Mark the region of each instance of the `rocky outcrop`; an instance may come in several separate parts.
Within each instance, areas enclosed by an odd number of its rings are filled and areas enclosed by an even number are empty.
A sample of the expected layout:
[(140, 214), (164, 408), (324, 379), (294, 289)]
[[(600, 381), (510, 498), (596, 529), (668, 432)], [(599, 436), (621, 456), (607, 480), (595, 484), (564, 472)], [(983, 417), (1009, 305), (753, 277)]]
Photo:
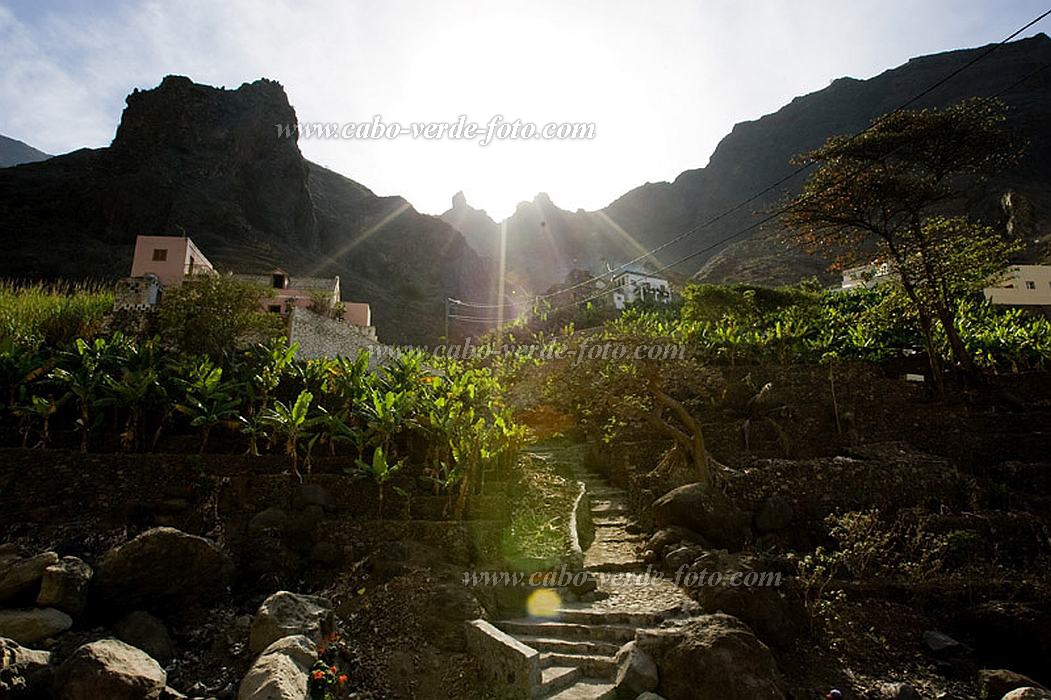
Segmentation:
[(711, 614), (693, 618), (678, 627), (639, 631), (636, 635), (636, 646), (652, 656), (658, 668), (660, 680), (657, 692), (670, 700), (685, 700), (695, 698), (719, 698), (723, 700), (784, 700), (785, 695), (776, 663), (768, 648), (738, 619), (723, 614)]
[(56, 674), (55, 683), (57, 694), (64, 700), (142, 700), (160, 697), (166, 686), (166, 673), (157, 662), (143, 651), (115, 639), (104, 639), (81, 646), (60, 666)]
[(249, 646), (254, 653), (258, 653), (277, 640), (287, 636), (303, 636), (313, 641), (315, 645), (335, 629), (334, 613), (331, 603), (323, 597), (291, 593), (287, 591), (280, 591), (268, 597), (262, 604), (252, 622)]
[(42, 575), (40, 591), (36, 600), (37, 605), (54, 607), (71, 615), (78, 615), (83, 611), (88, 602), (89, 585), (93, 575), (91, 567), (77, 557), (67, 556), (46, 568)]
[(72, 626), (72, 618), (60, 611), (52, 608), (22, 608), (16, 609), (0, 610), (0, 637), (6, 637), (22, 644), (30, 644), (41, 641), (54, 636), (67, 630)]
[[(797, 98), (774, 113), (736, 125), (720, 142), (705, 167), (685, 171), (671, 182), (646, 183), (626, 193), (599, 211), (567, 211), (556, 206), (544, 195), (523, 203), (503, 222), (496, 222), (458, 195), (442, 218), (464, 233), (471, 245), (495, 261), (501, 225), (506, 232), (507, 268), (510, 279), (524, 279), (535, 293), (561, 282), (573, 266), (602, 270), (603, 260), (623, 262), (639, 256), (639, 247), (650, 250), (695, 227), (696, 233), (659, 251), (656, 258), (665, 265), (690, 253), (704, 251), (676, 271), (688, 276), (699, 270), (703, 281), (742, 281), (770, 285), (791, 283), (812, 275), (827, 276), (827, 263), (782, 243), (780, 231), (768, 224), (727, 243), (729, 236), (749, 230), (788, 193), (798, 192), (805, 178), (798, 176), (765, 193), (763, 189), (792, 173), (791, 157), (821, 145), (831, 135), (854, 133), (931, 85), (936, 76), (949, 74), (987, 49), (982, 47), (923, 56), (867, 80), (840, 78), (821, 90)], [(1046, 74), (1020, 81), (1037, 66), (1051, 61), (1051, 40), (1042, 34), (1008, 44), (912, 105), (917, 108), (948, 105), (969, 97), (994, 95), (1011, 86), (1002, 96), (1009, 107), (1025, 108), (1009, 110), (1008, 126), (1020, 130), (1031, 142), (1025, 160), (993, 181), (971, 204), (971, 210), (997, 225), (1005, 220), (999, 197), (1008, 190), (1024, 195), (1034, 205), (1036, 229), (1045, 235), (1051, 219), (1051, 178), (1046, 168), (1051, 142), (1046, 135), (1051, 132), (1051, 79)], [(729, 214), (723, 214), (762, 191), (757, 199)]]
[(217, 545), (210, 540), (182, 532), (173, 528), (161, 527), (144, 532), (128, 542), (109, 551), (101, 559), (95, 587), (99, 600), (106, 606), (127, 610), (135, 609), (162, 610), (170, 607), (211, 601), (225, 593), (231, 574), (231, 566), (227, 557)]
[(739, 550), (749, 538), (748, 519), (744, 513), (720, 493), (700, 483), (692, 483), (674, 489), (655, 501), (652, 508), (655, 522), (659, 528), (680, 527), (693, 531), (715, 546), (733, 551)]
[(255, 661), (240, 684), (237, 696), (238, 700), (301, 700), (306, 696), (308, 683), (308, 671), (317, 659), (315, 642), (306, 636), (293, 635), (280, 638), (266, 647)]
[(1025, 688), (1020, 688), (1012, 691), (1003, 696), (1002, 700), (1051, 700), (1051, 693), (1041, 688), (1029, 687)]
[(484, 301), (489, 290), (485, 268), (459, 232), (436, 218), (419, 214), (403, 198), (378, 196), (363, 186), (302, 158), (294, 129), (288, 136), (278, 133), (278, 125), (296, 125), (297, 116), (280, 84), (263, 78), (231, 90), (197, 84), (183, 76), (166, 76), (157, 87), (130, 94), (111, 147), (77, 151), (29, 165), (0, 169), (0, 219), (5, 223), (5, 254), (0, 260), (0, 277), (113, 278), (128, 275), (135, 236), (144, 232), (162, 235), (190, 235), (213, 264), (244, 272), (266, 272), (278, 266), (294, 276), (340, 276), (345, 298), (370, 302), (381, 339), (399, 343), (433, 341), (442, 331), (442, 306), (445, 296)]

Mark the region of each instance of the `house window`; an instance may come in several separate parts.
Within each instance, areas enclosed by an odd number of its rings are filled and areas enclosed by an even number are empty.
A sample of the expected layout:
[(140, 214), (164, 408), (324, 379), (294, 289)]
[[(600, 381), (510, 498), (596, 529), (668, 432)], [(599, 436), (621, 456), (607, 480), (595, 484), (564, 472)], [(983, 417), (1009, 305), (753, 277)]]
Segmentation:
[(284, 274), (274, 273), (272, 277), (273, 288), (277, 289), (281, 289), (285, 288), (285, 284), (286, 278)]
[(1036, 286), (1035, 281), (1025, 281), (1025, 286), (1027, 290), (1035, 290)]
[(167, 249), (153, 249), (152, 260), (154, 261), (167, 261)]
[(278, 304), (272, 304), (268, 306), (268, 311), (272, 313), (280, 313), (281, 311), (281, 306)]

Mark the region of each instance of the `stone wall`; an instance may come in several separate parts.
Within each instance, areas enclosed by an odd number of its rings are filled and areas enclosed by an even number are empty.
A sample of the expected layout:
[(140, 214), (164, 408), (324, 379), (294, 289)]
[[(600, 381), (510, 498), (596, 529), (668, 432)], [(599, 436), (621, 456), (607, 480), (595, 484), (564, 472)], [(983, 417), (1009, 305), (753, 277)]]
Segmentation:
[[(366, 328), (353, 326), (341, 321), (316, 314), (304, 308), (293, 308), (290, 313), (290, 340), (299, 343), (297, 358), (304, 359), (344, 356), (354, 358), (361, 349), (372, 350), (378, 345), (374, 331), (370, 333)], [(372, 352), (369, 364), (376, 364), (376, 353)]]

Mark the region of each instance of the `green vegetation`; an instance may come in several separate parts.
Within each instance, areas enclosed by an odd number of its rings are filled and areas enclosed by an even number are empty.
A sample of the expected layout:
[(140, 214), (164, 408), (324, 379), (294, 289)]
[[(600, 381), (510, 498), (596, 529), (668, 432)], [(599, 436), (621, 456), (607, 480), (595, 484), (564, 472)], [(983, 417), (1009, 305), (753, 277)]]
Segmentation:
[(939, 110), (899, 110), (876, 119), (869, 129), (856, 136), (834, 136), (817, 149), (796, 160), (820, 165), (781, 219), (794, 230), (797, 242), (807, 249), (834, 256), (844, 263), (886, 262), (899, 277), (902, 292), (922, 334), (936, 380), (940, 383), (938, 333), (949, 348), (948, 356), (958, 368), (974, 370), (974, 359), (957, 329), (962, 299), (988, 285), (1006, 267), (1015, 246), (992, 230), (962, 217), (945, 218), (944, 212), (961, 202), (977, 181), (1014, 160), (1019, 149), (1002, 127), (1006, 107), (998, 101), (974, 99)]
[(455, 361), (408, 353), (377, 372), (368, 371), (368, 358), (299, 361), (284, 342), (227, 353), (222, 361), (165, 347), (158, 339), (134, 339), (119, 333), (89, 342), (82, 340), (56, 348), (6, 342), (0, 350), (0, 381), (5, 399), (0, 416), (0, 423), (17, 427), (26, 445), (50, 446), (56, 431), (77, 432), (81, 449), (153, 450), (163, 434), (197, 435), (201, 453), (216, 445), (220, 451), (286, 453), (294, 471), (309, 467), (313, 448), (324, 443), (331, 455), (345, 455), (353, 473), (366, 475), (382, 486), (404, 466), (411, 466), (439, 492), (448, 493), (457, 513), (462, 513), (468, 492), (481, 482), (483, 469), (509, 467), (524, 436), (502, 403), (502, 390), (488, 369), (472, 368)]
[(78, 338), (91, 339), (103, 329), (103, 317), (113, 308), (114, 296), (108, 288), (93, 285), (56, 283), (19, 286), (8, 282), (0, 283), (0, 339), (25, 344), (46, 344), (51, 345), (68, 343)]

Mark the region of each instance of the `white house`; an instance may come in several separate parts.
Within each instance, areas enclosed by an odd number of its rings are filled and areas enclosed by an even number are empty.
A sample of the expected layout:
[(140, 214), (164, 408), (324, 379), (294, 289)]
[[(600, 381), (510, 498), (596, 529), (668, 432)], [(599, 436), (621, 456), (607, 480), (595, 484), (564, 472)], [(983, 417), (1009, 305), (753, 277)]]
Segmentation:
[(670, 301), (671, 293), (669, 281), (656, 276), (638, 272), (622, 272), (613, 278), (612, 286), (615, 290), (612, 296), (615, 309), (621, 310), (631, 303), (645, 300), (666, 303)]
[(984, 294), (991, 303), (999, 305), (1023, 306), (1051, 306), (1051, 265), (1015, 265), (1006, 271), (1004, 277), (998, 284), (985, 289)]
[(892, 271), (889, 263), (884, 262), (880, 264), (870, 264), (843, 270), (841, 290), (851, 289), (863, 287), (871, 289), (881, 284), (898, 279), (897, 274)]

